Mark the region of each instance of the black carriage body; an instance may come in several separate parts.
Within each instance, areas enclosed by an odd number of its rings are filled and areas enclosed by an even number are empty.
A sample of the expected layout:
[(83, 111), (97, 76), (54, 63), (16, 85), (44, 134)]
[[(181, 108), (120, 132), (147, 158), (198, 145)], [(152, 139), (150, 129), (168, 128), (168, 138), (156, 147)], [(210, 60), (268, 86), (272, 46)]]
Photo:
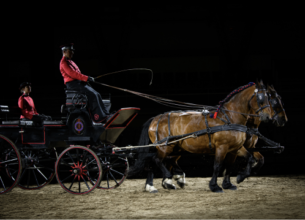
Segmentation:
[[(18, 148), (22, 147), (38, 149), (53, 147), (66, 147), (70, 145), (94, 145), (101, 140), (105, 144), (109, 143), (113, 144), (126, 127), (127, 127), (136, 116), (140, 109), (132, 107), (119, 109), (113, 116), (104, 123), (97, 123), (93, 122), (90, 115), (90, 111), (87, 106), (87, 101), (85, 96), (75, 91), (66, 90), (66, 104), (62, 106), (61, 112), (67, 115), (60, 120), (50, 121), (44, 121), (40, 124), (30, 120), (20, 120), (20, 111), (18, 107), (10, 107), (2, 105), (0, 107), (1, 118), (0, 125), (0, 134), (4, 135), (12, 140)], [(103, 100), (103, 101), (106, 108), (109, 112), (111, 105), (110, 99)]]

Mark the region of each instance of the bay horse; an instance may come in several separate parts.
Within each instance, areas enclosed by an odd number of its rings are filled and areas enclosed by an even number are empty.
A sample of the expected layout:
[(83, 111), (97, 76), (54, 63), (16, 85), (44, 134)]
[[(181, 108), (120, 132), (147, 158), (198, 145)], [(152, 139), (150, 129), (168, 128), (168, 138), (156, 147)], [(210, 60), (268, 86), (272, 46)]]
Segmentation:
[[(258, 135), (246, 133), (246, 140), (242, 148), (237, 152), (237, 156), (245, 158), (247, 166), (243, 168), (243, 172), (246, 177), (250, 176), (250, 172), (246, 169), (252, 168), (247, 165), (253, 163), (252, 171), (255, 175), (260, 170), (264, 163), (264, 159), (263, 155), (259, 152), (252, 152), (255, 162), (249, 160), (253, 160), (247, 149), (255, 148), (258, 140)], [(288, 119), (284, 109), (283, 104), (281, 98), (277, 93), (273, 86), (268, 85), (267, 88), (268, 99), (271, 109), (271, 114), (273, 123), (278, 127), (284, 126)], [(168, 156), (165, 161), (166, 166), (169, 171), (173, 170), (173, 177), (177, 182), (178, 186), (182, 188), (187, 184), (185, 180), (185, 175), (184, 173), (178, 164), (178, 160), (180, 159), (181, 155), (176, 155), (172, 156)], [(259, 118), (250, 116), (246, 124), (247, 128), (258, 129), (261, 122)], [(243, 179), (240, 175), (236, 182), (239, 183)], [(150, 179), (150, 174), (148, 174), (148, 179)]]
[[(227, 118), (231, 123), (244, 128), (251, 114), (259, 117), (261, 121), (268, 121), (271, 116), (271, 111), (269, 106), (265, 87), (262, 82), (250, 83), (246, 86), (240, 87), (232, 92), (221, 102), (216, 112), (208, 118), (206, 114), (193, 114), (180, 117), (180, 113), (175, 112), (162, 114), (150, 119), (144, 124), (139, 143), (139, 145), (148, 144), (149, 141), (154, 142), (159, 139), (165, 139), (170, 135), (175, 136), (193, 133), (204, 129), (208, 130), (213, 127), (222, 126), (223, 130), (207, 135), (203, 135), (192, 138), (185, 139), (178, 142), (166, 145), (160, 145), (156, 146), (157, 152), (152, 158), (153, 162), (161, 169), (163, 176), (162, 186), (171, 190), (173, 188), (172, 179), (172, 175), (165, 166), (162, 161), (173, 152), (174, 148), (178, 148), (178, 151), (186, 151), (197, 154), (211, 154), (215, 156), (213, 176), (208, 186), (212, 192), (223, 192), (217, 183), (217, 177), (221, 167), (224, 163), (226, 167), (226, 174), (222, 185), (224, 189), (230, 189), (235, 190), (236, 188), (230, 181), (230, 176), (232, 165), (236, 158), (238, 150), (242, 147), (246, 139), (246, 133), (236, 130), (228, 130), (223, 127)], [(144, 169), (145, 161), (151, 157), (148, 153), (149, 148), (139, 148), (138, 159), (128, 173), (134, 175)], [(156, 189), (151, 185), (146, 183), (146, 188), (148, 187), (152, 193)], [(170, 124), (170, 130), (168, 129)]]
[[(273, 86), (268, 85), (267, 88), (268, 97), (269, 103), (271, 107), (271, 114), (272, 118), (271, 119), (276, 126), (279, 127), (283, 127), (288, 120), (286, 113), (283, 107), (283, 104), (281, 98), (276, 91)], [(255, 144), (256, 145), (258, 140), (258, 136), (253, 134), (254, 135), (247, 134), (247, 138), (244, 144), (244, 148), (241, 148), (238, 152), (238, 157), (246, 157), (247, 153), (246, 154), (246, 149), (255, 148)], [(254, 159), (256, 164), (253, 167), (253, 172), (256, 174), (263, 165), (264, 163), (264, 159), (263, 155), (259, 152), (253, 152)], [(257, 129), (259, 126), (261, 122), (256, 118), (252, 117), (251, 116), (246, 125), (247, 127)]]

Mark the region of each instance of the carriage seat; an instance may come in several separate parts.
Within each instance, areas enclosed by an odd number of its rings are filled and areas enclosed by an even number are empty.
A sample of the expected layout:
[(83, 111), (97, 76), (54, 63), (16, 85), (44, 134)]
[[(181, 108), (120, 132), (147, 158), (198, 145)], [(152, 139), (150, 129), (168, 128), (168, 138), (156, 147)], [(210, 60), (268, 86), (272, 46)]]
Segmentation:
[[(79, 108), (83, 108), (87, 106), (88, 101), (87, 96), (83, 93), (77, 91), (71, 90), (67, 90), (67, 89), (65, 90), (66, 96), (66, 105), (68, 112), (70, 109)], [(107, 111), (110, 111), (111, 105), (110, 99), (110, 95), (109, 94), (109, 99), (104, 99), (102, 100), (104, 104)], [(62, 112), (63, 114), (63, 109)]]

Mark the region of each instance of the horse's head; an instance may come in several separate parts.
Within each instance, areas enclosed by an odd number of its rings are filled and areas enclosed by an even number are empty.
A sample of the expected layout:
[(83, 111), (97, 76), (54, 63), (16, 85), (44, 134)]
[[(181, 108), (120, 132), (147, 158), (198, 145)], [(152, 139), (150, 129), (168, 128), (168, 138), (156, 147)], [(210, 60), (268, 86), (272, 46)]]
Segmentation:
[(259, 83), (258, 79), (256, 83), (256, 88), (254, 91), (254, 93), (251, 98), (249, 102), (249, 105), (252, 110), (252, 113), (257, 114), (259, 114), (260, 118), (260, 120), (265, 122), (269, 121), (270, 118), (271, 120), (271, 113), (270, 106), (268, 101), (268, 97), (266, 88), (264, 85), (262, 79)]
[(271, 108), (271, 112), (272, 118), (271, 118), (273, 122), (276, 126), (280, 127), (284, 126), (288, 119), (286, 115), (285, 111), (283, 107), (284, 104), (283, 103), (280, 96), (277, 93), (273, 86), (269, 86), (268, 84), (267, 89), (269, 95), (268, 98)]

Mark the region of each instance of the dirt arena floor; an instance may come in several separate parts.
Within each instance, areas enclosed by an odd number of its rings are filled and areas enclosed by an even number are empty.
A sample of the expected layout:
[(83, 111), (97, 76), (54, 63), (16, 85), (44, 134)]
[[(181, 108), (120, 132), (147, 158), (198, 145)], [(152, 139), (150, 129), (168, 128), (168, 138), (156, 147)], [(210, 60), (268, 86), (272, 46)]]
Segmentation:
[[(57, 184), (49, 185), (37, 191), (26, 191), (16, 187), (10, 192), (0, 196), (0, 219), (22, 219), (27, 218), (36, 219), (59, 219), (63, 218), (88, 219), (122, 219), (135, 218), (166, 219), (227, 218), (241, 218), (246, 219), (250, 218), (263, 219), (270, 218), (275, 219), (286, 218), (295, 219), (300, 218), (305, 219), (305, 176), (286, 176), (252, 177), (238, 185), (238, 190), (234, 191), (227, 190), (223, 193), (213, 193), (209, 190), (208, 185), (210, 178), (187, 178), (188, 186), (184, 189), (178, 189), (174, 191), (165, 190), (161, 186), (161, 179), (155, 179), (155, 185), (158, 189), (160, 193), (154, 194), (143, 192), (145, 179), (126, 180), (118, 189), (107, 191), (96, 189), (91, 193), (82, 196), (78, 196), (67, 193)], [(219, 178), (217, 183), (221, 184), (222, 178)], [(236, 184), (234, 176), (231, 183)]]

